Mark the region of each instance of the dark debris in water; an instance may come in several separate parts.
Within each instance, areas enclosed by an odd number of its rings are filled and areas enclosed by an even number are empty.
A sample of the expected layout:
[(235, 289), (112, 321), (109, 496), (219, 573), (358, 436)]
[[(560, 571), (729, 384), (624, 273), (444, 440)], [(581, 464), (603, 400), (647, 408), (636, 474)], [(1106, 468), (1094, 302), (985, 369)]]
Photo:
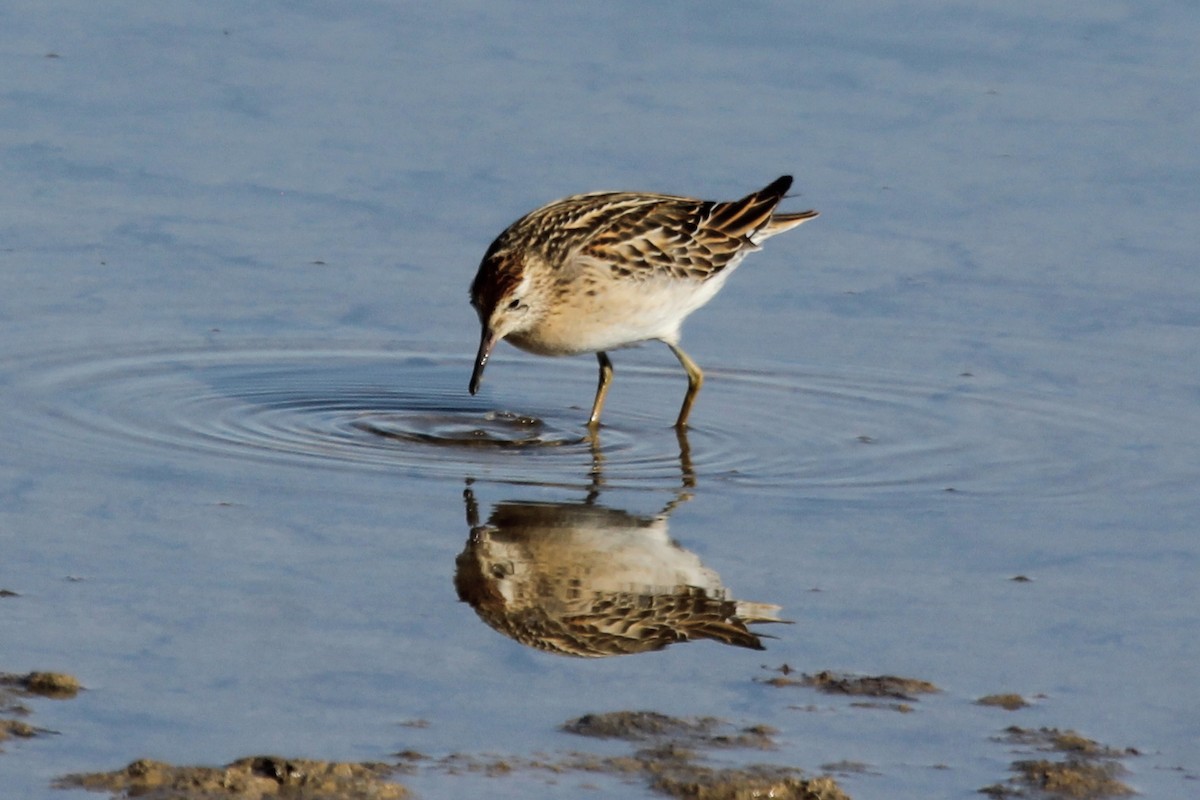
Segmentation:
[(32, 738), (54, 732), (28, 724), (22, 718), (27, 717), (32, 713), (22, 700), (32, 697), (44, 697), (54, 699), (68, 699), (75, 696), (81, 688), (79, 681), (73, 676), (62, 673), (48, 672), (32, 672), (23, 674), (0, 673), (0, 743), (12, 738)]
[(774, 730), (762, 725), (737, 729), (716, 717), (676, 718), (655, 712), (636, 711), (586, 715), (563, 724), (563, 730), (581, 735), (624, 739), (645, 745), (627, 755), (605, 756), (576, 752), (527, 758), (456, 753), (435, 757), (410, 749), (394, 754), (392, 763), (346, 763), (264, 756), (245, 757), (223, 767), (176, 766), (144, 758), (116, 771), (63, 776), (55, 786), (107, 792), (117, 797), (153, 800), (260, 800), (276, 797), (304, 800), (390, 800), (409, 796), (408, 790), (394, 779), (405, 774), (480, 775), (499, 779), (515, 774), (544, 775), (550, 784), (558, 785), (565, 776), (611, 775), (621, 781), (642, 780), (653, 792), (670, 797), (697, 800), (744, 800), (767, 797), (788, 800), (850, 800), (831, 776), (806, 777), (800, 769), (785, 766), (752, 764), (719, 767), (706, 762), (701, 750), (736, 748), (771, 749)]
[(786, 766), (753, 764), (734, 766), (715, 766), (706, 762), (702, 751), (736, 748), (774, 749), (774, 729), (761, 725), (739, 728), (714, 717), (679, 718), (652, 711), (621, 711), (584, 715), (564, 723), (561, 730), (581, 736), (624, 740), (643, 745), (631, 754), (607, 757), (575, 752), (559, 758), (544, 757), (539, 759), (481, 758), (457, 754), (434, 760), (410, 751), (404, 755), (409, 763), (457, 774), (464, 772), (497, 776), (519, 771), (541, 771), (556, 776), (572, 773), (606, 774), (624, 779), (642, 778), (654, 792), (670, 797), (695, 800), (748, 800), (752, 798), (781, 798), (785, 800), (850, 800), (830, 776), (806, 777), (801, 769)]
[(976, 704), (984, 706), (990, 706), (999, 707), (1011, 711), (1027, 707), (1031, 704), (1020, 695), (1015, 693), (1000, 693), (983, 696), (976, 700)]
[(994, 797), (1033, 798), (1101, 798), (1127, 796), (1136, 792), (1118, 778), (1125, 771), (1119, 764), (1075, 761), (1030, 760), (1013, 762), (1013, 769), (1017, 775), (1006, 784), (984, 787), (980, 792)]
[[(658, 795), (691, 800), (738, 800), (768, 797), (801, 800), (849, 800), (833, 776), (873, 774), (870, 766), (853, 760), (822, 764), (823, 775), (810, 777), (798, 767), (731, 762), (737, 750), (756, 751), (776, 750), (777, 731), (766, 725), (738, 726), (716, 717), (674, 717), (653, 710), (585, 714), (562, 724), (561, 730), (575, 736), (624, 741), (632, 744), (627, 754), (604, 755), (575, 751), (519, 757), (454, 753), (435, 757), (410, 748), (383, 762), (337, 762), (265, 755), (245, 757), (224, 766), (177, 766), (143, 758), (114, 771), (62, 776), (54, 786), (108, 793), (114, 797), (154, 800), (258, 800), (275, 797), (305, 800), (391, 800), (411, 794), (398, 780), (405, 775), (543, 776), (549, 785), (559, 786), (570, 775), (583, 782), (602, 774), (623, 782), (640, 782)], [(1126, 771), (1120, 760), (1141, 754), (1133, 748), (1111, 748), (1068, 729), (1008, 727), (996, 738), (1020, 756), (1011, 762), (1012, 778), (978, 790), (983, 796), (1040, 800), (1124, 797), (1135, 793), (1122, 779)], [(776, 677), (758, 682), (774, 686), (801, 686), (862, 699), (852, 705), (912, 708), (893, 701), (940, 690), (930, 682), (893, 676), (854, 676), (826, 671), (810, 674), (798, 673), (786, 664), (775, 669)], [(31, 713), (19, 700), (29, 697), (70, 697), (82, 689), (77, 678), (59, 672), (33, 672), (25, 674), (0, 674), (0, 741), (50, 734), (22, 720)], [(1019, 694), (1003, 693), (981, 697), (977, 703), (1013, 709), (1027, 703)], [(431, 723), (422, 719), (401, 723), (412, 729), (423, 729)]]
[(888, 675), (880, 676), (855, 676), (826, 670), (811, 674), (804, 673), (798, 678), (789, 677), (792, 669), (785, 665), (778, 669), (781, 675), (768, 679), (756, 679), (765, 684), (777, 687), (799, 686), (813, 688), (825, 693), (842, 695), (892, 699), (913, 702), (918, 698), (914, 695), (940, 692), (937, 686), (927, 681)]
[(24, 674), (0, 673), (0, 687), (27, 695), (34, 695), (58, 699), (68, 699), (74, 697), (82, 688), (79, 680), (70, 674), (44, 671), (36, 671)]
[(669, 736), (704, 736), (720, 721), (710, 718), (682, 719), (651, 711), (627, 711), (598, 714), (589, 714), (569, 721), (562, 726), (563, 731), (579, 735), (601, 738), (617, 738), (629, 741), (636, 741)]
[(259, 800), (263, 798), (284, 797), (295, 800), (395, 800), (410, 795), (405, 787), (388, 779), (396, 768), (390, 764), (335, 762), (302, 759), (286, 759), (276, 756), (254, 756), (237, 760), (224, 767), (176, 766), (148, 759), (137, 760), (119, 771), (68, 775), (55, 782), (56, 788), (78, 788), (149, 800), (228, 800), (232, 798)]
[(863, 762), (848, 760), (827, 763), (820, 766), (822, 770), (829, 773), (843, 775), (867, 775), (880, 774), (872, 770), (871, 766)]
[(780, 798), (784, 800), (850, 800), (831, 776), (805, 778), (802, 770), (774, 765), (749, 765), (738, 767), (716, 767), (699, 762), (695, 753), (684, 748), (663, 745), (626, 756), (602, 757), (578, 753), (561, 758), (522, 759), (470, 756), (457, 753), (432, 762), (421, 756), (424, 768), (437, 770), (449, 775), (471, 774), (497, 778), (519, 773), (544, 773), (553, 784), (560, 785), (561, 777), (571, 774), (605, 774), (624, 780), (643, 779), (651, 790), (659, 794), (683, 800), (749, 800), (753, 798)]
[(912, 705), (906, 702), (878, 701), (860, 701), (851, 703), (850, 706), (854, 708), (874, 709), (895, 711), (899, 713), (911, 713), (916, 710)]
[(622, 711), (600, 714), (589, 714), (569, 721), (562, 726), (563, 731), (573, 734), (598, 738), (614, 738), (632, 742), (653, 741), (668, 741), (674, 745), (684, 745), (692, 747), (716, 747), (774, 749), (775, 745), (771, 737), (777, 732), (768, 726), (760, 725), (737, 729), (722, 720), (713, 717), (679, 718), (651, 711)]
[(850, 800), (833, 778), (826, 776), (805, 779), (788, 769), (763, 765), (737, 769), (716, 769), (690, 764), (686, 769), (658, 776), (651, 782), (652, 789), (672, 797), (700, 800), (750, 800), (754, 798), (778, 798), (782, 800)]
[(1133, 748), (1118, 749), (1109, 747), (1087, 738), (1072, 730), (1062, 730), (1055, 728), (1028, 729), (1017, 726), (1006, 728), (1002, 740), (1014, 744), (1033, 748), (1039, 751), (1060, 753), (1091, 758), (1103, 758), (1114, 759), (1140, 755), (1139, 751)]
[[(20, 720), (14, 719), (0, 718), (0, 743), (12, 738), (32, 738), (53, 732), (44, 729), (38, 728)], [(4, 752), (1, 748), (0, 752)]]
[[(1120, 797), (1135, 794), (1134, 790), (1121, 780), (1126, 770), (1117, 760), (1140, 753), (1134, 748), (1119, 749), (1108, 747), (1072, 731), (1052, 728), (1029, 729), (1012, 726), (999, 739), (1031, 754), (1041, 754), (1036, 758), (1014, 760), (1011, 766), (1013, 776), (1009, 781), (979, 789), (982, 794), (999, 798), (1043, 798), (1050, 800), (1073, 798), (1101, 798)], [(1060, 755), (1059, 759), (1046, 757), (1053, 754)]]

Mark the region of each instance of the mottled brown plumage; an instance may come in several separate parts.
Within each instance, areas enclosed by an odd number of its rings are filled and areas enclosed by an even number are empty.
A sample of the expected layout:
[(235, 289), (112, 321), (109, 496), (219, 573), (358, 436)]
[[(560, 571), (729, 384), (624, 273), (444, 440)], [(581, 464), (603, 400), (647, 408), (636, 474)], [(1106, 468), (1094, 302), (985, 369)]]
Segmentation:
[(541, 355), (567, 355), (595, 351), (600, 365), (600, 380), (588, 425), (596, 427), (613, 373), (606, 351), (656, 339), (668, 344), (688, 373), (689, 388), (675, 426), (684, 427), (704, 375), (678, 345), (682, 320), (713, 297), (747, 253), (758, 249), (761, 242), (818, 215), (816, 211), (782, 214), (775, 211), (793, 180), (785, 175), (763, 189), (733, 202), (715, 202), (667, 195), (621, 192), (599, 192), (568, 197), (540, 208), (513, 223), (488, 248), (471, 287), (471, 301), (481, 319), (481, 341), (470, 386), (473, 395), (478, 389), (484, 368), (496, 343), (505, 338), (519, 348)]

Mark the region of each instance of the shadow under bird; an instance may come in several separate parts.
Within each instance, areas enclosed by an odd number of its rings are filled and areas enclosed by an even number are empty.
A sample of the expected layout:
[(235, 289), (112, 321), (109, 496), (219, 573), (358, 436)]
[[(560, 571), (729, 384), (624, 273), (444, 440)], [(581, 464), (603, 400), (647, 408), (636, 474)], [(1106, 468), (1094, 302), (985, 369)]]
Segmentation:
[(711, 300), (747, 253), (757, 250), (762, 242), (819, 215), (815, 210), (782, 214), (775, 211), (793, 181), (784, 175), (766, 187), (737, 201), (720, 202), (649, 193), (599, 192), (572, 196), (549, 204), (517, 220), (494, 240), (483, 258), (469, 292), (483, 329), (469, 389), (475, 395), (492, 351), (501, 339), (534, 354), (553, 356), (595, 353), (599, 363), (599, 381), (588, 425), (597, 428), (614, 371), (607, 351), (657, 339), (668, 345), (688, 375), (688, 388), (675, 425), (684, 428), (703, 380), (703, 372), (679, 346), (681, 326), (688, 315)]

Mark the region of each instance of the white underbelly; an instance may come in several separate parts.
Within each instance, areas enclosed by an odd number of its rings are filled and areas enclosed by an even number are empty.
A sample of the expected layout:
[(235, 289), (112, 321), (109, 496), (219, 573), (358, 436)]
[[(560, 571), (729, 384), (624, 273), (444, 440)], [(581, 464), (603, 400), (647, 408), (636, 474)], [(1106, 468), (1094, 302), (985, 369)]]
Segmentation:
[(616, 349), (651, 340), (677, 343), (681, 325), (686, 317), (709, 301), (719, 291), (731, 270), (727, 269), (707, 281), (675, 280), (628, 281), (613, 288), (598, 284), (594, 295), (583, 294), (558, 305), (530, 330), (511, 334), (507, 337), (514, 345), (531, 352), (544, 355), (567, 355)]

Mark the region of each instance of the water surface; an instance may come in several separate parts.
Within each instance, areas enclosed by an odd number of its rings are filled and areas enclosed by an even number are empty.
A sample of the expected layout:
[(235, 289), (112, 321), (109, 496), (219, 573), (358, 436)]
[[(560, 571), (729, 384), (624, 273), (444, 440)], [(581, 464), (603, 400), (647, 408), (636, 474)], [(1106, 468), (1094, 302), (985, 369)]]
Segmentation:
[[(1114, 748), (1137, 748), (1125, 780), (1147, 796), (1186, 797), (1197, 775), (1200, 550), (1195, 535), (1200, 452), (1197, 112), (1190, 93), (1200, 19), (1187, 3), (1061, 11), (1019, 4), (760, 6), (750, 15), (707, 3), (651, 11), (623, 3), (587, 10), (462, 5), (431, 11), (374, 4), (162, 7), (119, 2), (92, 13), (16, 3), (3, 13), (0, 268), (0, 590), (0, 671), (64, 670), (88, 687), (74, 701), (34, 701), (32, 722), (59, 735), (4, 744), (0, 781), (15, 797), (64, 797), (48, 783), (65, 772), (115, 769), (139, 757), (215, 765), (255, 753), (375, 761), (401, 750), (528, 756), (580, 748), (557, 727), (587, 712), (646, 709), (777, 727), (778, 751), (714, 755), (720, 764), (763, 760), (815, 770), (853, 760), (869, 767), (838, 778), (855, 799), (963, 795), (1006, 779), (1013, 747), (995, 739), (1007, 726), (1070, 728)], [(556, 196), (606, 187), (737, 197), (787, 172), (798, 180), (788, 207), (820, 209), (822, 217), (752, 254), (716, 300), (689, 320), (683, 343), (708, 375), (685, 438), (671, 430), (686, 378), (661, 344), (612, 354), (617, 375), (598, 437), (583, 427), (596, 381), (594, 359), (539, 359), (498, 347), (480, 396), (465, 391), (478, 332), (465, 290), (488, 241), (515, 217)], [(741, 602), (774, 606), (790, 624), (746, 623), (765, 651), (700, 636), (639, 655), (575, 659), (528, 646), (461, 596), (467, 555), (511, 605), (529, 596), (514, 578), (548, 562), (586, 571), (614, 610), (633, 596), (684, 604), (672, 583), (687, 575), (693, 613)], [(781, 667), (912, 677), (938, 685), (906, 714), (760, 681)], [(536, 778), (426, 775), (404, 780), (430, 797), (471, 792), (552, 797), (575, 789)], [(1011, 690), (1033, 702), (1016, 713), (974, 704), (979, 696)], [(595, 778), (603, 794), (649, 793)]]

